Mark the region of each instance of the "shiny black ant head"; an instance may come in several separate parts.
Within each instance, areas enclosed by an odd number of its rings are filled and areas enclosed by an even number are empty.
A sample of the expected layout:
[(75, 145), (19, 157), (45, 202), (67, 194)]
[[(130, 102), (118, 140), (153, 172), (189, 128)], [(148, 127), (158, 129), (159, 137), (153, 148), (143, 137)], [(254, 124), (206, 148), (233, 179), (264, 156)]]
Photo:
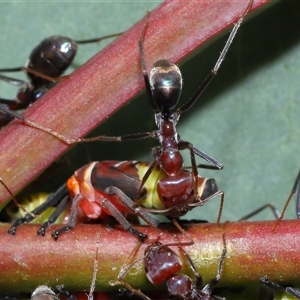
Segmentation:
[[(45, 39), (34, 48), (31, 53), (28, 60), (27, 67), (38, 72), (54, 78), (61, 76), (64, 71), (69, 67), (73, 60), (77, 50), (77, 44), (71, 39), (67, 37), (57, 36), (52, 36)], [(28, 76), (33, 80), (40, 81), (45, 81), (45, 80), (28, 72)]]
[(157, 106), (157, 108), (163, 112), (168, 112), (177, 105), (179, 99), (181, 94), (182, 86), (182, 76), (180, 71), (178, 67), (174, 64), (167, 60), (163, 59), (156, 62), (150, 72), (149, 78), (151, 90), (152, 90), (153, 99)]

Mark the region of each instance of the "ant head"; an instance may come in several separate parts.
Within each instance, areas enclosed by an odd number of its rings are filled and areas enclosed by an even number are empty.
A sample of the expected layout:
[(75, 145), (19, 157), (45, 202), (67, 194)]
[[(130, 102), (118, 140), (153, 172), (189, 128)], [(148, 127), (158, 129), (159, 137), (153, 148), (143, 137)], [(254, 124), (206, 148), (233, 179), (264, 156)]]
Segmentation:
[[(71, 39), (67, 37), (57, 36), (52, 36), (45, 39), (34, 48), (30, 54), (28, 63), (27, 67), (41, 73), (51, 77), (58, 77), (69, 67), (73, 60), (77, 50), (77, 44)], [(42, 80), (36, 76), (32, 74), (28, 73), (28, 76), (32, 79)]]
[(149, 79), (153, 97), (154, 101), (159, 109), (163, 112), (168, 112), (175, 107), (178, 102), (181, 93), (182, 87), (182, 76), (180, 71), (178, 67), (170, 61), (164, 59), (156, 62), (150, 72)]

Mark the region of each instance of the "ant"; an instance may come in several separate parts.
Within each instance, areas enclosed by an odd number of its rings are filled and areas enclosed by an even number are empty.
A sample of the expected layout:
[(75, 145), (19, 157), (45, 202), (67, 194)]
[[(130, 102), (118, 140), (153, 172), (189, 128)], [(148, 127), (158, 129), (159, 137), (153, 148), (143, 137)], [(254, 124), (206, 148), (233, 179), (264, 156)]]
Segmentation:
[[(99, 169), (98, 162), (94, 162), (79, 169), (68, 183), (71, 193), (74, 197), (72, 203), (72, 212), (69, 225), (54, 232), (52, 236), (57, 239), (60, 234), (71, 229), (75, 224), (79, 206), (83, 210), (83, 202), (92, 217), (100, 214), (104, 210), (115, 217), (124, 227), (143, 241), (146, 236), (134, 230), (123, 216), (122, 212), (132, 212), (144, 218), (147, 223), (152, 225), (157, 223), (149, 219), (149, 215), (144, 215), (148, 212), (160, 214), (166, 214), (173, 220), (185, 215), (188, 211), (197, 206), (201, 206), (214, 197), (221, 195), (221, 204), (217, 222), (219, 223), (224, 200), (224, 193), (216, 188), (215, 181), (209, 181), (212, 185), (208, 194), (202, 192), (203, 183), (198, 175), (198, 167), (221, 170), (224, 166), (210, 156), (194, 147), (191, 143), (181, 140), (176, 130), (176, 125), (181, 114), (189, 109), (196, 101), (217, 72), (244, 17), (252, 6), (253, 0), (250, 0), (243, 14), (235, 25), (213, 69), (188, 102), (172, 113), (171, 111), (177, 104), (181, 93), (182, 85), (182, 76), (178, 67), (170, 61), (163, 59), (156, 62), (148, 75), (145, 60), (143, 40), (148, 24), (148, 16), (138, 42), (144, 80), (150, 104), (154, 110), (156, 124), (159, 129), (152, 132), (139, 133), (113, 137), (102, 136), (88, 139), (68, 139), (61, 135), (21, 117), (17, 117), (26, 123), (49, 133), (69, 144), (98, 140), (105, 141), (119, 141), (152, 138), (157, 138), (161, 144), (152, 150), (153, 161), (139, 181), (140, 185), (133, 198), (117, 186), (109, 185), (105, 182), (104, 194), (100, 181), (96, 178), (102, 179), (102, 173), (96, 171)], [(160, 202), (151, 202), (147, 209), (143, 203), (143, 188), (155, 169), (161, 170), (166, 176), (157, 182), (156, 190), (159, 196)], [(183, 167), (183, 158), (179, 151), (187, 149), (190, 151), (192, 172), (187, 172)], [(208, 161), (211, 165), (196, 165), (195, 154)], [(116, 210), (113, 204), (121, 201), (122, 201), (121, 211)], [(8, 233), (14, 234), (18, 224), (14, 224)], [(101, 200), (95, 200), (95, 195), (101, 194)], [(114, 199), (107, 201), (111, 193)], [(83, 187), (87, 193), (83, 195)]]
[[(219, 282), (221, 275), (223, 266), (227, 252), (224, 233), (223, 235), (223, 243), (224, 247), (219, 262), (216, 276), (207, 284), (201, 289), (200, 288), (203, 284), (203, 278), (198, 272), (191, 258), (182, 248), (183, 243), (177, 243), (163, 244), (157, 241), (151, 244), (145, 248), (144, 256), (142, 258), (147, 279), (154, 285), (157, 286), (166, 283), (168, 294), (168, 300), (170, 295), (172, 299), (191, 300), (209, 300), (213, 299), (218, 300), (225, 299), (212, 295), (212, 288)], [(147, 300), (152, 300), (141, 291), (133, 288), (128, 284), (126, 282), (120, 281), (140, 259), (137, 259), (120, 273), (117, 281), (112, 281), (111, 285), (124, 285), (128, 290), (137, 295), (142, 299)], [(178, 255), (169, 246), (177, 246), (180, 251), (186, 259), (196, 279), (195, 281), (185, 274), (176, 274), (182, 270), (182, 262)], [(136, 253), (136, 249), (134, 249), (134, 253)], [(161, 297), (158, 299), (165, 299)]]
[[(5, 104), (11, 110), (17, 110), (26, 108), (32, 104), (49, 90), (52, 88), (56, 81), (66, 78), (67, 76), (61, 76), (66, 69), (70, 66), (77, 52), (78, 45), (83, 44), (100, 42), (100, 41), (120, 35), (122, 33), (117, 33), (93, 39), (83, 40), (74, 40), (70, 38), (61, 36), (51, 36), (41, 41), (31, 52), (27, 63), (25, 67), (21, 67), (0, 69), (0, 72), (15, 72), (24, 71), (31, 82), (28, 82), (10, 77), (0, 74), (0, 80), (22, 88), (18, 92), (15, 99), (8, 99), (0, 98), (0, 103)], [(0, 120), (0, 125), (6, 125), (12, 118), (5, 115)]]
[(271, 289), (276, 290), (274, 291), (279, 291), (281, 290), (288, 294), (293, 296), (297, 298), (298, 299), (300, 299), (300, 290), (297, 288), (290, 286), (284, 286), (277, 283), (273, 282), (269, 280), (267, 275), (263, 277), (260, 280), (263, 284)]

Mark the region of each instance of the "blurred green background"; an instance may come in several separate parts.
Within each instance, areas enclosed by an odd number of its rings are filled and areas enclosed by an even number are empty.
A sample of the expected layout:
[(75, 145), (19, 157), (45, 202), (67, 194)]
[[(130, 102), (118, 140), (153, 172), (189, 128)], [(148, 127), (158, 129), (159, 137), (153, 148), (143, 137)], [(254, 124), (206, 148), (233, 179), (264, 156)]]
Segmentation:
[[(299, 144), (300, 120), (300, 89), (298, 82), (300, 75), (300, 47), (299, 20), (300, 2), (284, 0), (251, 18), (242, 25), (218, 74), (201, 98), (191, 110), (182, 116), (177, 129), (182, 139), (189, 141), (224, 164), (225, 168), (221, 172), (201, 170), (202, 176), (216, 178), (220, 189), (225, 190), (225, 202), (222, 220), (236, 220), (265, 203), (272, 202), (281, 210), (289, 194), (300, 165), (297, 153)], [(126, 30), (145, 15), (147, 10), (155, 8), (160, 2), (67, 2), (63, 3), (51, 2), (21, 2), (1, 3), (0, 68), (23, 66), (32, 48), (44, 38), (53, 35), (62, 35), (77, 39), (88, 39)], [(63, 168), (54, 178), (36, 188), (41, 191), (53, 191), (71, 175), (72, 171), (92, 160), (151, 160), (150, 148), (157, 144), (154, 140), (122, 143), (95, 143), (77, 147), (80, 154), (73, 151), (56, 165), (56, 169)], [(153, 113), (146, 100), (146, 95), (142, 94), (110, 118), (98, 129), (97, 134), (115, 135), (146, 131), (155, 129)], [(194, 92), (215, 63), (229, 33), (227, 33), (202, 49), (181, 67), (184, 80), (184, 85), (181, 101), (186, 101)], [(187, 218), (207, 219), (212, 222), (217, 218), (219, 200), (215, 199), (203, 207), (194, 210)], [(79, 46), (78, 54), (70, 72), (81, 65), (105, 45), (109, 41), (98, 44)], [(0, 95), (5, 98), (14, 97), (16, 93), (16, 88), (0, 81)], [(272, 219), (273, 215), (269, 211), (259, 215), (256, 219)], [(294, 202), (290, 205), (287, 217), (295, 218)], [(146, 59), (149, 68), (152, 63), (151, 54), (146, 52)], [(24, 74), (16, 74), (16, 77), (24, 78)], [(186, 165), (189, 165), (189, 158), (186, 154)]]

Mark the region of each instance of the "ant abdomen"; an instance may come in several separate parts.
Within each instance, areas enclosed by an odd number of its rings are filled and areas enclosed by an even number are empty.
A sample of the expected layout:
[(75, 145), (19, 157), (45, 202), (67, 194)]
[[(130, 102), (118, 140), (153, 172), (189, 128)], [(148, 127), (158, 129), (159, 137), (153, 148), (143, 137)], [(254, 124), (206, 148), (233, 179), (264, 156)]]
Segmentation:
[[(32, 51), (30, 55), (28, 60), (27, 67), (38, 72), (54, 78), (61, 76), (64, 71), (69, 67), (73, 60), (76, 54), (77, 49), (77, 45), (75, 41), (67, 37), (57, 36), (52, 36), (45, 39), (36, 46)], [(42, 82), (46, 80), (34, 74), (28, 73), (29, 77), (37, 82), (41, 81)]]
[(208, 180), (207, 178), (204, 186), (203, 191), (201, 195), (201, 199), (206, 199), (212, 195), (218, 192), (219, 190), (216, 182), (215, 179), (209, 178)]
[(181, 94), (182, 86), (182, 76), (180, 71), (178, 67), (174, 64), (166, 59), (162, 59), (157, 61), (154, 65), (150, 72), (149, 79), (150, 84), (153, 96), (158, 107), (160, 109), (164, 111), (168, 111), (177, 105), (179, 99)]

